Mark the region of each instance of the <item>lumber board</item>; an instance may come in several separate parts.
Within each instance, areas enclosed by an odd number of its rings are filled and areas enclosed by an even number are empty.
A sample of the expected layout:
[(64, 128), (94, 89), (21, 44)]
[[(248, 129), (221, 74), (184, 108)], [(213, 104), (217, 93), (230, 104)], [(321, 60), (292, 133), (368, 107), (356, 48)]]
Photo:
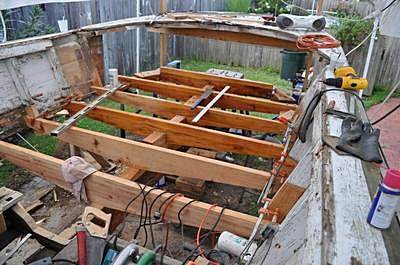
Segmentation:
[[(89, 201), (103, 205), (108, 208), (124, 211), (127, 204), (130, 200), (141, 192), (141, 190), (138, 183), (134, 182), (101, 172), (95, 172), (84, 180)], [(26, 169), (65, 189), (69, 190), (69, 185), (64, 181), (61, 171), (62, 160), (2, 141), (0, 141), (0, 156), (16, 165)], [(227, 209), (223, 212), (221, 220), (216, 230), (221, 231), (227, 230), (231, 232), (244, 236), (249, 235), (256, 221), (256, 217)], [(182, 211), (182, 221), (186, 225), (197, 227), (205, 212), (212, 205), (201, 202), (196, 202), (191, 204)], [(177, 222), (177, 212), (187, 203), (192, 199), (184, 197), (178, 197), (172, 203), (166, 215), (169, 220)], [(204, 227), (209, 229), (214, 224), (221, 210), (220, 206), (210, 210), (210, 214)], [(136, 214), (140, 214), (140, 208), (142, 196), (128, 207), (128, 212)], [(151, 187), (144, 187), (145, 191), (148, 192), (147, 198), (149, 202), (153, 201), (163, 190), (155, 190), (149, 191)], [(158, 209), (159, 203), (167, 199), (171, 194), (167, 193), (162, 195), (155, 205), (154, 209)]]
[[(146, 136), (154, 132), (162, 132), (167, 134), (167, 144), (195, 147), (230, 152), (274, 158), (280, 158), (283, 149), (283, 145), (247, 137), (195, 126), (157, 118), (142, 115), (103, 107), (96, 107), (86, 114), (89, 117), (142, 136)], [(72, 102), (65, 107), (72, 115), (88, 105), (82, 102)]]
[[(250, 188), (261, 189), (270, 176), (270, 173), (224, 162), (193, 155), (169, 149), (135, 141), (88, 130), (75, 127), (69, 129), (64, 131), (58, 138), (63, 141), (67, 142), (82, 148), (99, 154), (110, 159), (124, 163), (134, 165), (141, 169), (156, 172), (172, 175), (203, 179), (215, 182), (248, 187)], [(49, 134), (55, 128), (61, 124), (59, 123), (39, 118), (33, 120), (27, 119), (27, 125), (41, 133)]]
[(304, 192), (305, 188), (290, 183), (286, 181), (280, 188), (277, 192), (272, 199), (271, 203), (268, 208), (273, 211), (277, 210), (279, 213), (278, 219), (278, 223), (282, 222), (286, 216), (301, 196)]
[(154, 80), (159, 80), (160, 72), (160, 68), (152, 70), (140, 72), (135, 73), (134, 76), (140, 78)]
[(247, 32), (239, 32), (219, 30), (215, 30), (203, 28), (183, 27), (181, 28), (165, 25), (164, 28), (153, 28), (153, 30), (162, 33), (166, 33), (170, 34), (179, 35), (190, 36), (200, 38), (213, 39), (226, 41), (230, 41), (242, 43), (281, 48), (288, 49), (296, 51), (299, 50), (296, 45), (296, 41), (289, 41), (287, 40), (254, 34)]
[[(179, 85), (172, 83), (161, 82), (161, 81), (148, 80), (135, 77), (123, 76), (119, 75), (119, 82), (127, 85), (133, 88), (156, 93), (162, 96), (186, 101), (193, 96), (199, 96), (203, 94), (203, 89), (193, 87), (184, 85)], [(297, 105), (284, 103), (271, 100), (227, 93), (216, 103), (216, 106), (223, 108), (230, 109), (244, 110), (268, 113), (279, 113), (280, 111), (297, 110)], [(211, 98), (215, 97), (219, 92), (213, 92)], [(203, 104), (207, 104), (210, 100), (210, 99), (203, 101)]]
[[(278, 121), (247, 115), (220, 110), (215, 108), (211, 108), (196, 125), (205, 126), (212, 126), (224, 128), (232, 128), (280, 134), (285, 132), (287, 127), (284, 123)], [(190, 109), (190, 104), (183, 104), (163, 99), (118, 91), (108, 98), (111, 100), (137, 108), (160, 116), (168, 119), (172, 118), (176, 115), (180, 115), (186, 117), (186, 122), (189, 124), (194, 124), (190, 121), (204, 108), (200, 106), (193, 110)], [(99, 95), (106, 91), (106, 89), (101, 87), (91, 87)]]
[[(166, 139), (166, 134), (164, 133), (158, 132), (154, 132), (150, 134), (150, 135), (143, 139), (143, 142), (156, 145), (165, 147), (167, 146)], [(134, 166), (130, 166), (119, 176), (121, 177), (133, 181), (141, 177), (146, 171)]]
[(263, 97), (264, 98), (268, 97), (268, 98), (272, 97), (273, 85), (271, 84), (255, 81), (244, 79), (232, 78), (201, 72), (179, 69), (167, 67), (160, 67), (160, 81), (173, 82), (179, 84), (191, 86), (201, 88), (207, 85), (212, 85), (214, 89), (220, 91), (226, 86), (230, 86), (229, 93), (247, 96)]

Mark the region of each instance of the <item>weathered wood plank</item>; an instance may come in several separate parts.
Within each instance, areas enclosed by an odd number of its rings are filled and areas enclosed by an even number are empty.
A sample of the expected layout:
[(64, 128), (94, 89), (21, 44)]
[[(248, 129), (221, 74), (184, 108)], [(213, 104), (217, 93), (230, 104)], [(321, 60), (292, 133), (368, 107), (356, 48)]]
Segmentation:
[(243, 32), (227, 31), (211, 29), (202, 28), (184, 27), (170, 27), (169, 28), (167, 24), (164, 28), (153, 28), (152, 30), (162, 33), (166, 33), (171, 34), (188, 36), (211, 39), (236, 42), (248, 44), (253, 44), (257, 45), (274, 47), (288, 49), (297, 51), (299, 50), (297, 46), (295, 41), (290, 41), (282, 39), (266, 36), (262, 36), (255, 33)]
[[(270, 176), (268, 172), (253, 169), (224, 162), (192, 155), (169, 149), (138, 142), (88, 130), (72, 127), (62, 133), (59, 137), (60, 140), (99, 154), (108, 158), (134, 165), (144, 170), (180, 176), (203, 179), (209, 181), (229, 184), (261, 189)], [(27, 125), (39, 132), (48, 134), (55, 128), (61, 124), (59, 123), (38, 118), (34, 120), (27, 119)]]

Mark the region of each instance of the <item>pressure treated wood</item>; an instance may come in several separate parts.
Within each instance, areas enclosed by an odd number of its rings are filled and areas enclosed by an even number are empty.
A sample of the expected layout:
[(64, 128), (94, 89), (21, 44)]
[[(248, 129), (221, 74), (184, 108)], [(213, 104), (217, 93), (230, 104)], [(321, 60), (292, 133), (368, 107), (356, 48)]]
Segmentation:
[(230, 86), (229, 93), (247, 96), (264, 97), (272, 97), (273, 85), (271, 84), (243, 79), (232, 78), (221, 76), (201, 72), (165, 67), (160, 67), (160, 77), (161, 81), (173, 82), (179, 84), (191, 86), (199, 88), (203, 87), (206, 85), (213, 85), (215, 90), (222, 90), (226, 86)]
[[(88, 130), (74, 127), (63, 132), (58, 138), (63, 141), (96, 153), (113, 160), (123, 162), (134, 165), (144, 170), (179, 176), (203, 179), (209, 181), (241, 186), (258, 189), (261, 189), (270, 176), (268, 172), (253, 169), (220, 161), (197, 156), (161, 147), (151, 145)], [(40, 119), (31, 120), (27, 119), (27, 125), (39, 132), (49, 134), (51, 130), (57, 127), (61, 123)]]
[[(154, 132), (161, 132), (166, 133), (167, 144), (195, 147), (230, 152), (267, 157), (279, 158), (283, 150), (283, 145), (238, 135), (232, 134), (210, 129), (194, 126), (142, 115), (103, 107), (96, 107), (87, 113), (87, 116), (96, 120), (101, 121), (114, 126), (118, 128), (123, 129), (142, 136), (146, 136)], [(82, 102), (72, 102), (65, 107), (72, 115), (88, 105)]]
[[(124, 211), (127, 204), (130, 200), (141, 192), (139, 185), (140, 184), (102, 172), (96, 172), (85, 179), (85, 185), (89, 201), (102, 205), (108, 208)], [(61, 173), (62, 160), (2, 141), (0, 141), (0, 156), (16, 165), (26, 169), (65, 189), (69, 189), (68, 185), (64, 180)], [(216, 230), (219, 231), (227, 230), (244, 236), (248, 236), (256, 221), (256, 217), (226, 209), (222, 216), (221, 221)], [(184, 224), (191, 226), (198, 226), (201, 219), (211, 204), (200, 202), (196, 202), (191, 204), (182, 211), (182, 220)], [(172, 221), (177, 222), (177, 213), (191, 198), (179, 197), (174, 200), (166, 214), (167, 218)], [(209, 228), (213, 225), (221, 210), (220, 206), (210, 210), (210, 214), (205, 224), (205, 228)], [(140, 214), (140, 208), (142, 197), (141, 195), (137, 200), (130, 205), (128, 212), (136, 214)], [(153, 201), (163, 190), (151, 190), (146, 197), (149, 202)], [(158, 209), (159, 204), (167, 199), (172, 194), (166, 193), (161, 196), (153, 208)], [(146, 192), (151, 188), (143, 186)]]
[[(203, 89), (182, 85), (138, 78), (126, 76), (119, 76), (119, 81), (133, 88), (137, 88), (146, 91), (153, 92), (165, 97), (168, 97), (186, 101), (195, 95), (199, 96), (204, 92)], [(223, 108), (253, 111), (268, 113), (278, 113), (281, 111), (296, 110), (296, 105), (278, 102), (270, 100), (239, 95), (231, 94), (226, 94), (217, 102), (216, 106)], [(217, 95), (219, 92), (213, 92), (211, 98)], [(207, 104), (210, 100), (209, 98), (202, 103)]]
[[(201, 126), (212, 126), (224, 128), (232, 128), (241, 129), (271, 133), (281, 133), (285, 132), (287, 127), (285, 124), (278, 121), (253, 116), (230, 112), (212, 108), (207, 113), (197, 124)], [(190, 109), (190, 104), (183, 104), (158, 98), (156, 98), (118, 91), (108, 98), (111, 100), (131, 106), (160, 116), (166, 118), (171, 118), (178, 114), (186, 117), (186, 122), (190, 124), (192, 119), (200, 112), (203, 107), (199, 106), (193, 110)], [(106, 89), (101, 87), (91, 87), (99, 95), (106, 91)]]

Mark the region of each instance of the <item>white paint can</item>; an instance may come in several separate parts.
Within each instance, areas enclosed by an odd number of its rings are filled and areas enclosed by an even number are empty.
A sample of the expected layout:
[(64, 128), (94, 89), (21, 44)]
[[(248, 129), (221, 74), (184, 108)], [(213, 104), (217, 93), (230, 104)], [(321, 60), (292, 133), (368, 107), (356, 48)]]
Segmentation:
[[(242, 237), (236, 235), (227, 231), (223, 231), (218, 239), (217, 245), (217, 249), (224, 251), (238, 257), (242, 254), (242, 252), (246, 246), (248, 240)], [(245, 262), (249, 261), (255, 252), (257, 245), (253, 243), (243, 257), (243, 259)]]

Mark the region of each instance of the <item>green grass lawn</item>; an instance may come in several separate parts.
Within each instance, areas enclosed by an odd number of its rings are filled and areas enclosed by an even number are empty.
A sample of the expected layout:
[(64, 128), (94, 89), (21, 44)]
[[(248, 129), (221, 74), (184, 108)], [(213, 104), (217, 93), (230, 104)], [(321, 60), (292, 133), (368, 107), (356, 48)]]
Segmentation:
[[(376, 86), (373, 91), (372, 95), (367, 97), (365, 97), (364, 101), (367, 109), (374, 105), (381, 103), (386, 97), (390, 92), (390, 89), (387, 88), (382, 86)], [(392, 96), (392, 98), (396, 98), (395, 97), (399, 98), (400, 96), (400, 92), (398, 89)]]
[(211, 68), (223, 69), (228, 70), (235, 71), (243, 73), (245, 78), (251, 80), (264, 82), (273, 84), (280, 88), (290, 89), (292, 84), (287, 81), (280, 78), (279, 70), (269, 66), (264, 67), (260, 68), (256, 68), (237, 66), (231, 66), (209, 62), (188, 60), (182, 60), (182, 68), (187, 70), (200, 71), (204, 72)]

